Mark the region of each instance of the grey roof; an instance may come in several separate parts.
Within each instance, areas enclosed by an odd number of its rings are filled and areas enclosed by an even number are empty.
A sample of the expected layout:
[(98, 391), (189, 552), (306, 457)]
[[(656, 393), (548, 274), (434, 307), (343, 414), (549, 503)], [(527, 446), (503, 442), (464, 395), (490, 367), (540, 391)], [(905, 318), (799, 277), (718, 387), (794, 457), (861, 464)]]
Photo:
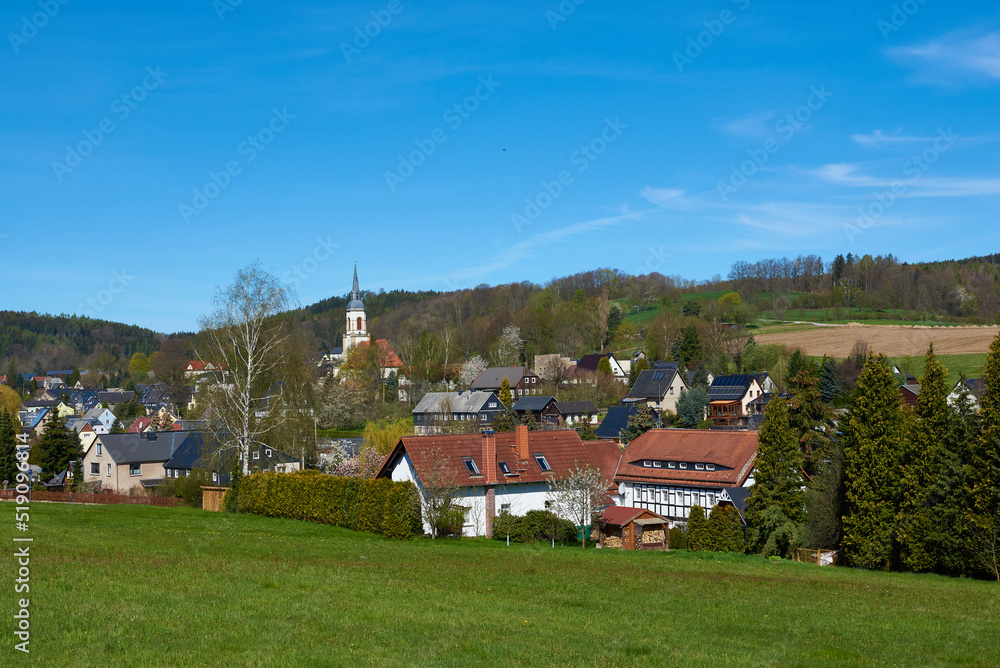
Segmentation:
[(354, 273), (352, 291), (350, 295), (351, 299), (347, 305), (347, 310), (358, 309), (364, 309), (364, 304), (360, 297), (360, 292), (356, 264), (355, 262)]
[(152, 432), (137, 434), (108, 434), (99, 436), (98, 440), (114, 461), (118, 464), (154, 462), (165, 462), (170, 459), (176, 449), (190, 436), (191, 432), (178, 432)]
[(645, 370), (641, 371), (634, 384), (627, 396), (632, 398), (655, 399), (661, 399), (666, 393), (677, 373), (677, 363), (671, 363), (673, 366)]
[(106, 391), (98, 391), (97, 395), (98, 401), (102, 403), (106, 402), (109, 404), (117, 404), (125, 402), (135, 398), (135, 392), (129, 391), (118, 392)]
[[(982, 378), (969, 378), (964, 381), (965, 385), (976, 400), (980, 400), (985, 390), (985, 384)], [(954, 386), (953, 391), (958, 391), (958, 387), (963, 381), (959, 380)]]
[(750, 385), (754, 382), (755, 378), (752, 374), (733, 374), (729, 375), (716, 376), (708, 390), (710, 401), (715, 402), (732, 402), (741, 400), (748, 390)]
[(746, 506), (746, 502), (750, 494), (751, 488), (747, 487), (737, 487), (733, 488), (725, 488), (724, 491), (727, 494), (734, 505), (741, 514), (745, 511)]
[(621, 430), (626, 427), (630, 416), (639, 413), (639, 407), (635, 404), (630, 404), (625, 406), (614, 406), (609, 409), (607, 414), (595, 431), (595, 435), (599, 438), (604, 439), (618, 439)]
[(596, 415), (598, 411), (597, 406), (591, 401), (569, 401), (565, 402), (557, 402), (556, 407), (561, 415), (585, 415), (587, 414)]
[(471, 389), (476, 390), (497, 390), (501, 387), (503, 378), (506, 377), (509, 383), (512, 388), (518, 384), (525, 375), (531, 375), (525, 366), (512, 366), (510, 367), (490, 367), (483, 371), (471, 384)]
[(604, 354), (592, 354), (584, 355), (577, 363), (577, 368), (584, 370), (591, 371), (596, 373), (598, 365), (601, 359), (605, 357), (611, 358), (613, 354), (609, 353)]
[[(445, 412), (444, 407), (446, 401), (450, 413), (476, 413), (485, 410), (494, 410), (499, 409), (499, 401), (494, 392), (490, 391), (470, 391), (466, 392), (428, 392), (414, 408), (413, 413), (426, 413), (437, 414)], [(487, 408), (488, 401), (492, 398), (498, 405), (493, 408)]]
[(523, 396), (513, 404), (512, 409), (516, 411), (539, 411), (543, 410), (551, 403), (555, 403), (555, 397), (551, 396)]
[(904, 385), (899, 386), (899, 389), (904, 389), (910, 392), (915, 395), (919, 395), (921, 388), (920, 384), (913, 383), (909, 383)]

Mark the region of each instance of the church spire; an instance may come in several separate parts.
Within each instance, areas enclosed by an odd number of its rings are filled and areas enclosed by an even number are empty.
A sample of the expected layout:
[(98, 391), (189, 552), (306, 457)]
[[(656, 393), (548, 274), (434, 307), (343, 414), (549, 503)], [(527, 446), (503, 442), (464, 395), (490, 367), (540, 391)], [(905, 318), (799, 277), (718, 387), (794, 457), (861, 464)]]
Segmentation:
[(356, 259), (355, 261), (354, 273), (353, 282), (353, 286), (351, 294), (351, 300), (360, 300), (360, 292), (358, 279), (357, 272)]

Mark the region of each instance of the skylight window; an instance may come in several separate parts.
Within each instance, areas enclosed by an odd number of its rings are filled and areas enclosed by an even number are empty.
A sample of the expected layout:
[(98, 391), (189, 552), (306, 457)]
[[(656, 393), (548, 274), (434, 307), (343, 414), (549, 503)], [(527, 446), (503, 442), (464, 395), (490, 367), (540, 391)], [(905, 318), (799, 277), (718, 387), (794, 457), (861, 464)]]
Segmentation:
[(540, 468), (543, 472), (553, 470), (544, 455), (540, 454), (533, 455)]
[(463, 461), (468, 471), (470, 476), (480, 476), (481, 474), (475, 462), (472, 458), (464, 458)]
[(507, 463), (505, 462), (501, 462), (500, 461), (499, 466), (501, 470), (505, 475), (509, 475), (510, 473), (510, 469)]

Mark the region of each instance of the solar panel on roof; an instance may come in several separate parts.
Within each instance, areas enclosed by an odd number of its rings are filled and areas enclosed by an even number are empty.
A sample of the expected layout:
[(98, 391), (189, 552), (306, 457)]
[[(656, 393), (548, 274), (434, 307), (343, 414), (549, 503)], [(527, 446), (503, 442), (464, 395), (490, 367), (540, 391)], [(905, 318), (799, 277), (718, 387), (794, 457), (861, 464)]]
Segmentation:
[(665, 375), (664, 372), (657, 372), (653, 374), (653, 380), (663, 380)]

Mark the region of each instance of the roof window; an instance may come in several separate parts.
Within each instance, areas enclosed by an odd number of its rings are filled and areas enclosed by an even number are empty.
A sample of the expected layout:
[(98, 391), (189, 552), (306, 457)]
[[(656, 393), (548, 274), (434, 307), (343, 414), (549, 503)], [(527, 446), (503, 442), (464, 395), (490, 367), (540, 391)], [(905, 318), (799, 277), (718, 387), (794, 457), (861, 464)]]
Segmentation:
[(510, 473), (510, 469), (507, 463), (505, 462), (499, 462), (499, 466), (501, 470), (505, 475), (509, 475)]
[(552, 469), (544, 455), (540, 454), (534, 454), (533, 456), (540, 468), (543, 472), (547, 471), (551, 471)]
[(480, 476), (481, 474), (475, 462), (472, 458), (463, 458), (463, 461), (468, 471), (470, 476)]

